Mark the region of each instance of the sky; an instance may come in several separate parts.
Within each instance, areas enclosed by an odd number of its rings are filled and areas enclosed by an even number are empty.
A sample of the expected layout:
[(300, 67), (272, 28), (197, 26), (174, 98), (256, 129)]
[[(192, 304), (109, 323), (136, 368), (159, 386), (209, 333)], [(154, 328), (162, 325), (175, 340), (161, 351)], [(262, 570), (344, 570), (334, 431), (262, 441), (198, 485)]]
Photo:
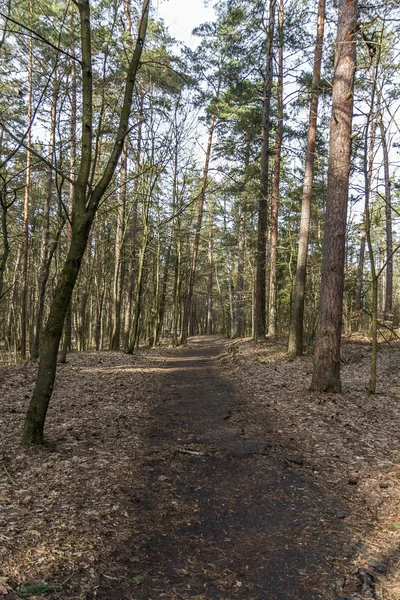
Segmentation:
[(172, 36), (190, 46), (196, 46), (199, 40), (194, 36), (191, 35), (192, 29), (204, 22), (214, 20), (214, 12), (212, 5), (205, 8), (203, 0), (155, 0), (153, 3), (153, 14), (163, 18)]

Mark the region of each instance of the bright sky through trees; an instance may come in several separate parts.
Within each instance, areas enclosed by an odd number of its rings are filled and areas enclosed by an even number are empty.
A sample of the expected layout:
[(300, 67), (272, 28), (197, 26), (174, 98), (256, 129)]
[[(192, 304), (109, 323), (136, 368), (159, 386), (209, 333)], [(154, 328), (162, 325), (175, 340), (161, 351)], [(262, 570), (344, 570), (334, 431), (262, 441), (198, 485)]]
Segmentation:
[(171, 33), (177, 40), (191, 46), (196, 46), (199, 39), (191, 35), (193, 29), (197, 26), (204, 22), (213, 20), (214, 16), (213, 6), (205, 7), (203, 0), (158, 0), (154, 5), (155, 12), (159, 17), (163, 18)]

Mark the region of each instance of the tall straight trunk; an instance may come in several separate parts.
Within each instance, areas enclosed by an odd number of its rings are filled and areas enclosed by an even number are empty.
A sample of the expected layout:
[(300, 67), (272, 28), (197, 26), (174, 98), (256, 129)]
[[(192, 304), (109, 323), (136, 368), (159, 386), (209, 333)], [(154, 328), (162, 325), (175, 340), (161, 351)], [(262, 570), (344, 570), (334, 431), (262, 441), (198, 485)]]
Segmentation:
[[(76, 171), (77, 139), (76, 133), (77, 129), (77, 80), (76, 65), (74, 59), (71, 62), (71, 109), (70, 132), (71, 141), (70, 152), (70, 176), (73, 181), (76, 176)], [(65, 364), (68, 351), (72, 350), (72, 298), (68, 305), (64, 325), (64, 337), (60, 354), (60, 362)], [(72, 236), (72, 221), (74, 209), (75, 197), (75, 187), (73, 183), (70, 183), (69, 190), (68, 217), (69, 221), (67, 231), (67, 248), (70, 248)], [(70, 52), (72, 57), (75, 57), (75, 49), (72, 45)], [(71, 18), (73, 24), (73, 15)]]
[[(27, 121), (28, 125), (27, 144), (26, 169), (24, 199), (23, 234), (23, 249), (22, 272), (21, 309), (21, 356), (24, 361), (27, 357), (27, 309), (28, 287), (28, 271), (29, 249), (29, 208), (31, 188), (31, 154), (29, 150), (31, 145), (32, 137), (31, 128), (32, 130), (33, 104), (33, 38), (31, 33), (29, 41), (28, 94)], [(29, 5), (30, 24), (32, 24), (32, 0), (30, 0)]]
[(118, 199), (117, 216), (116, 233), (114, 257), (113, 301), (113, 319), (112, 330), (111, 349), (115, 350), (119, 350), (120, 345), (121, 327), (121, 308), (123, 281), (123, 270), (124, 266), (122, 260), (123, 247), (125, 230), (125, 214), (127, 187), (127, 176), (128, 138), (126, 137), (124, 143), (121, 158), (120, 186)]
[(271, 105), (273, 70), (273, 44), (275, 20), (275, 14), (276, 0), (270, 0), (269, 7), (269, 17), (267, 39), (266, 71), (264, 84), (262, 118), (261, 137), (262, 141), (261, 146), (260, 171), (260, 196), (258, 208), (258, 221), (256, 267), (256, 298), (254, 335), (256, 340), (264, 339), (266, 331), (266, 255), (268, 214), (269, 168), (270, 150), (269, 145), (271, 121)]
[(309, 231), (311, 214), (312, 190), (314, 171), (319, 95), (323, 49), (323, 44), (325, 17), (325, 0), (319, 0), (317, 32), (313, 70), (310, 108), (308, 126), (307, 147), (302, 199), (299, 242), (290, 326), (288, 348), (288, 354), (300, 356), (303, 351), (304, 311), (307, 262), (308, 254)]
[(23, 247), (21, 246), (16, 259), (13, 276), (11, 287), (12, 291), (12, 298), (9, 304), (8, 316), (7, 321), (8, 341), (8, 348), (10, 352), (13, 348), (16, 357), (17, 351), (16, 344), (18, 337), (18, 333), (17, 329), (18, 325), (17, 321), (15, 317), (15, 308), (17, 305), (17, 294), (16, 283), (18, 278), (20, 274), (20, 268), (22, 260), (23, 252)]
[(172, 339), (172, 343), (174, 347), (178, 345), (178, 333), (181, 328), (181, 275), (182, 253), (182, 247), (181, 234), (180, 219), (178, 216), (176, 220), (175, 231), (176, 245), (175, 249), (176, 255), (175, 261), (174, 284), (173, 311)]
[(234, 327), (234, 317), (233, 294), (232, 271), (232, 267), (231, 254), (228, 242), (228, 238), (227, 215), (228, 213), (226, 203), (226, 197), (224, 203), (223, 221), (224, 225), (225, 251), (226, 257), (227, 279), (228, 292), (229, 310), (229, 319), (227, 323), (226, 334), (228, 338), (231, 338)]
[(171, 226), (171, 232), (166, 255), (165, 259), (165, 263), (163, 277), (162, 282), (161, 293), (158, 305), (158, 310), (155, 330), (154, 333), (154, 343), (156, 347), (159, 342), (162, 329), (163, 328), (165, 311), (167, 292), (168, 274), (169, 276), (170, 259), (172, 247), (172, 235), (173, 229)]
[(50, 213), (53, 190), (53, 170), (51, 166), (54, 160), (55, 148), (56, 122), (56, 115), (59, 84), (56, 73), (54, 73), (53, 89), (51, 110), (50, 127), (50, 134), (48, 158), (49, 167), (47, 173), (47, 180), (46, 191), (44, 199), (42, 235), (40, 263), (39, 288), (38, 309), (37, 313), (35, 330), (32, 342), (31, 349), (30, 358), (36, 360), (39, 356), (39, 346), (43, 323), (46, 289), (50, 271), (49, 256), (50, 224)]
[(385, 200), (386, 258), (386, 280), (384, 302), (384, 320), (391, 320), (393, 309), (393, 233), (392, 218), (391, 195), (391, 188), (388, 145), (387, 142), (387, 134), (380, 110), (378, 114), (378, 119), (381, 135), (381, 139), (383, 154), (385, 189)]
[(340, 351), (342, 316), (344, 273), (345, 243), (350, 165), (352, 117), (353, 117), (353, 96), (356, 52), (355, 39), (358, 12), (356, 0), (338, 0), (338, 27), (335, 57), (328, 171), (327, 200), (322, 261), (321, 288), (319, 310), (319, 321), (316, 339), (314, 366), (311, 389), (335, 393), (341, 391), (340, 372)]
[(363, 290), (364, 265), (365, 263), (366, 236), (365, 225), (365, 211), (363, 217), (363, 222), (361, 234), (360, 244), (358, 257), (357, 274), (357, 280), (355, 292), (354, 303), (355, 309), (357, 312), (357, 330), (361, 325), (361, 313), (363, 302), (362, 298)]
[[(139, 261), (133, 305), (133, 317), (130, 332), (129, 342), (127, 350), (127, 354), (132, 354), (135, 347), (139, 345), (139, 320), (141, 312), (142, 289), (143, 285), (144, 270), (147, 252), (150, 240), (150, 211), (152, 194), (157, 180), (157, 173), (153, 181), (149, 182), (149, 186), (147, 191), (143, 193), (144, 198), (143, 205), (143, 234), (141, 247), (139, 257)], [(153, 162), (154, 154), (151, 159)]]
[(0, 303), (3, 296), (3, 292), (4, 278), (7, 262), (10, 251), (10, 247), (8, 231), (8, 211), (10, 207), (10, 204), (7, 204), (6, 197), (6, 191), (0, 193), (1, 217), (2, 246), (2, 251), (0, 257)]
[(140, 253), (136, 285), (134, 298), (133, 315), (132, 325), (130, 333), (130, 339), (127, 351), (128, 354), (132, 354), (134, 350), (135, 346), (139, 345), (139, 321), (141, 309), (141, 302), (143, 281), (145, 260), (148, 247), (150, 233), (147, 225), (143, 234), (142, 247)]
[(213, 201), (211, 198), (209, 201), (209, 211), (208, 215), (209, 219), (208, 259), (208, 266), (209, 272), (208, 276), (207, 297), (207, 335), (212, 335), (213, 331), (213, 282), (214, 256), (214, 248), (213, 225)]
[(277, 134), (275, 148), (275, 155), (273, 181), (273, 186), (271, 198), (271, 217), (270, 240), (270, 271), (269, 294), (269, 322), (268, 333), (273, 336), (276, 336), (277, 314), (277, 256), (278, 234), (278, 215), (280, 186), (281, 164), (281, 155), (283, 139), (283, 49), (284, 41), (283, 37), (284, 17), (284, 7), (283, 0), (280, 0), (279, 9), (279, 47), (278, 70), (278, 115)]
[(186, 344), (188, 335), (188, 330), (192, 308), (192, 304), (194, 284), (198, 255), (201, 229), (202, 225), (204, 204), (207, 185), (213, 138), (216, 120), (215, 114), (212, 114), (209, 131), (207, 147), (201, 187), (198, 199), (198, 213), (192, 252), (192, 256), (190, 269), (186, 302), (184, 308), (182, 323), (182, 327), (180, 339), (180, 344)]
[(135, 266), (135, 248), (137, 241), (137, 215), (138, 211), (139, 179), (141, 164), (142, 142), (142, 134), (143, 120), (142, 122), (144, 103), (144, 94), (140, 94), (138, 133), (136, 150), (135, 173), (135, 177), (132, 204), (132, 212), (130, 221), (129, 236), (129, 251), (127, 275), (127, 295), (124, 319), (124, 348), (127, 352), (129, 346), (130, 330), (132, 322), (132, 312), (135, 280), (134, 276)]
[[(376, 120), (373, 120), (374, 110), (374, 94), (372, 95), (371, 107), (365, 134), (364, 157), (364, 174), (365, 196), (365, 228), (366, 240), (370, 261), (372, 285), (371, 320), (371, 329), (372, 345), (369, 393), (374, 394), (376, 390), (377, 345), (378, 321), (378, 283), (379, 285), (372, 239), (370, 208), (372, 181), (376, 132)], [(368, 143), (369, 125), (371, 122), (371, 138), (369, 144), (369, 154), (368, 151)]]
[(243, 192), (241, 197), (238, 233), (238, 260), (236, 288), (234, 323), (233, 336), (235, 338), (243, 336), (243, 323), (244, 319), (243, 312), (244, 277), (245, 257), (246, 228), (247, 210), (247, 205), (248, 199), (246, 190), (247, 180), (247, 173), (250, 161), (250, 143), (249, 138), (246, 134), (246, 141), (244, 161), (244, 169)]
[(157, 344), (156, 339), (156, 333), (160, 302), (161, 255), (161, 248), (160, 215), (158, 215), (157, 234), (157, 248), (155, 262), (155, 268), (153, 268), (153, 295), (154, 299), (150, 311), (150, 317), (148, 325), (149, 333), (149, 343), (150, 347), (156, 347)]
[(235, 314), (235, 323), (233, 337), (236, 338), (243, 336), (243, 304), (244, 282), (245, 250), (246, 228), (247, 202), (247, 195), (244, 193), (241, 200), (241, 208), (239, 224), (238, 247), (238, 263), (237, 272), (236, 291)]
[(45, 329), (43, 334), (37, 380), (26, 417), (22, 434), (22, 442), (26, 444), (43, 444), (43, 435), (46, 416), (55, 380), (58, 349), (67, 310), (79, 271), (93, 221), (100, 202), (110, 184), (118, 162), (128, 127), (136, 76), (138, 70), (147, 28), (149, 5), (149, 0), (144, 1), (142, 16), (139, 24), (137, 40), (130, 64), (126, 81), (123, 101), (117, 131), (107, 164), (100, 179), (93, 189), (89, 190), (88, 186), (92, 164), (92, 130), (93, 96), (91, 36), (90, 11), (89, 0), (81, 0), (77, 4), (80, 16), (82, 57), (81, 56), (82, 79), (82, 129), (80, 166), (75, 185), (76, 194), (73, 217), (71, 245), (57, 284)]
[[(171, 227), (171, 240), (175, 239), (174, 281), (173, 292), (172, 327), (172, 343), (174, 347), (178, 345), (180, 328), (181, 310), (181, 263), (182, 253), (181, 224), (180, 211), (182, 208), (182, 194), (178, 193), (179, 161), (179, 138), (177, 121), (175, 121), (175, 126), (176, 130), (175, 139), (174, 165), (173, 180), (173, 201), (172, 206), (173, 212), (177, 214)], [(178, 107), (177, 103), (175, 110), (175, 118), (177, 117)]]

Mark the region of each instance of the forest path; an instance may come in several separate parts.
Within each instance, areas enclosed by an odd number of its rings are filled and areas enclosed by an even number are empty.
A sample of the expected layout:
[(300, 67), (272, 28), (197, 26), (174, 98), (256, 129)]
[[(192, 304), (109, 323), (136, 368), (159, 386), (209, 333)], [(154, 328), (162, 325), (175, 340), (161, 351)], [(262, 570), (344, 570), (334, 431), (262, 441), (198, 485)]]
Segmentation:
[(128, 482), (135, 498), (135, 535), (109, 555), (108, 577), (99, 588), (97, 598), (112, 600), (196, 599), (201, 600), (306, 600), (339, 598), (334, 591), (335, 577), (332, 564), (347, 538), (343, 504), (326, 497), (310, 475), (291, 458), (287, 459), (275, 452), (270, 440), (246, 441), (245, 431), (235, 420), (245, 399), (240, 398), (216, 357), (225, 350), (226, 342), (217, 337), (191, 339), (187, 348), (168, 352), (157, 365), (160, 381), (158, 401), (152, 414), (152, 424), (144, 437), (146, 445), (136, 481)]

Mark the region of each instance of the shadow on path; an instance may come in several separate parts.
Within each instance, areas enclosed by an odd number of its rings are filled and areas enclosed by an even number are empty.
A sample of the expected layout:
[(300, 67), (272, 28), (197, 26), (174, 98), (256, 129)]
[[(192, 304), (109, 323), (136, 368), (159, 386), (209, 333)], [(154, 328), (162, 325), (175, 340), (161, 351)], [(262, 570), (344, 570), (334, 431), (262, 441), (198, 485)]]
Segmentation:
[(268, 440), (261, 440), (256, 444), (247, 442), (240, 427), (233, 421), (242, 401), (213, 358), (224, 349), (224, 341), (213, 338), (196, 338), (189, 341), (191, 347), (173, 352), (161, 365), (163, 369), (159, 400), (147, 438), (148, 447), (139, 470), (139, 480), (131, 483), (138, 498), (134, 535), (109, 557), (115, 569), (98, 592), (98, 598), (148, 600), (154, 599), (267, 600), (330, 600), (341, 597), (335, 595), (335, 576), (332, 565), (349, 536), (346, 530), (346, 508), (339, 498), (334, 506), (306, 471), (275, 453)]

